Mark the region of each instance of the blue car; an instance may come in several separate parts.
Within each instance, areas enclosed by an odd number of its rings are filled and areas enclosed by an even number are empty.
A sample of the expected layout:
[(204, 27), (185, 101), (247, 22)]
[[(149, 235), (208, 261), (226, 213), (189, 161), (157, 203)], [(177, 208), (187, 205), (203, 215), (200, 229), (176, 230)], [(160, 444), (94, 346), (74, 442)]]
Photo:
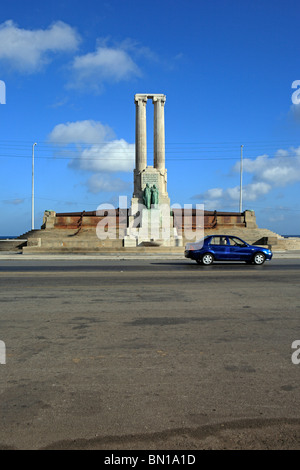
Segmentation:
[(250, 245), (241, 239), (235, 236), (221, 235), (211, 235), (213, 236), (208, 236), (196, 243), (187, 243), (185, 250), (185, 257), (194, 260), (199, 264), (210, 265), (215, 261), (243, 261), (249, 264), (261, 265), (267, 260), (272, 260), (272, 253), (269, 249), (258, 246)]

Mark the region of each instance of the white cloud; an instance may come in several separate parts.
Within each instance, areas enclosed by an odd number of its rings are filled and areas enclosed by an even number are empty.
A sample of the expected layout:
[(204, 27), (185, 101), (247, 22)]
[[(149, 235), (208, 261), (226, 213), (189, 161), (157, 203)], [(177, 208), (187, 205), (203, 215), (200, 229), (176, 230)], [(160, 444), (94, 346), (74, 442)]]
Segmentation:
[(207, 190), (205, 194), (207, 195), (204, 197), (211, 199), (218, 199), (222, 197), (224, 192), (222, 188), (214, 188)]
[(2, 201), (6, 204), (15, 205), (19, 205), (23, 203), (24, 201), (24, 199), (18, 198), (15, 199)]
[(96, 194), (100, 192), (115, 192), (119, 193), (128, 191), (130, 187), (129, 183), (124, 181), (119, 178), (113, 178), (109, 175), (99, 174), (95, 174), (90, 177), (86, 183), (89, 192)]
[[(207, 210), (219, 209), (227, 207), (237, 207), (238, 202), (240, 197), (240, 189), (239, 185), (234, 187), (225, 189), (220, 188), (216, 188), (210, 189), (201, 194), (196, 195), (192, 198), (194, 199), (200, 200), (204, 203), (206, 211)], [(271, 190), (271, 186), (269, 184), (262, 182), (257, 182), (248, 184), (243, 187), (243, 201), (254, 201), (258, 198), (265, 195)]]
[[(64, 124), (59, 124), (53, 129), (49, 136), (49, 141), (54, 144), (60, 144), (59, 152), (71, 158), (70, 166), (77, 169), (99, 173), (100, 172), (112, 173), (115, 172), (128, 172), (133, 170), (135, 157), (135, 145), (127, 142), (123, 139), (114, 139), (115, 135), (112, 129), (108, 126), (103, 125), (102, 123), (90, 120), (70, 122)], [(75, 144), (75, 149), (69, 145), (69, 144)]]
[[(247, 158), (243, 160), (243, 170), (244, 172), (255, 173), (259, 174), (261, 172), (267, 167), (269, 163), (269, 159), (268, 155), (263, 154), (265, 155), (258, 156), (255, 160), (247, 159)], [(237, 172), (240, 172), (240, 162), (239, 162), (234, 166), (233, 170)]]
[(125, 140), (121, 139), (100, 145), (94, 145), (82, 151), (79, 164), (81, 169), (93, 171), (118, 172), (128, 172), (133, 170), (134, 166), (134, 161), (135, 145), (127, 143)]
[(79, 88), (92, 87), (94, 90), (101, 91), (104, 82), (119, 82), (141, 76), (141, 71), (137, 65), (126, 50), (120, 47), (108, 47), (104, 45), (99, 45), (94, 52), (88, 53), (74, 58), (72, 66), (73, 77), (68, 85), (72, 88)]
[[(300, 181), (300, 147), (296, 148), (291, 148), (289, 151), (281, 149), (277, 151), (274, 157), (270, 157), (267, 155), (261, 155), (254, 159), (244, 159), (243, 164), (243, 172), (252, 174), (252, 182), (243, 185), (243, 201), (254, 201), (268, 194), (274, 188), (283, 187)], [(193, 196), (193, 199), (201, 200), (204, 203), (206, 210), (229, 207), (236, 207), (240, 196), (240, 187), (236, 186), (227, 189), (219, 188), (210, 189), (200, 194)], [(239, 162), (231, 168), (233, 172), (240, 172), (240, 164)]]
[(19, 28), (12, 20), (8, 20), (0, 25), (0, 61), (4, 61), (14, 68), (22, 72), (32, 73), (38, 70), (46, 63), (50, 60), (50, 53), (67, 52), (76, 50), (78, 46), (80, 38), (75, 29), (62, 21), (58, 21), (54, 23), (46, 29), (27, 30)]
[[(295, 182), (300, 181), (300, 147), (296, 148), (292, 148), (288, 151), (281, 149), (277, 151), (274, 157), (270, 157), (267, 155), (258, 156), (255, 160), (244, 159), (243, 166), (243, 172), (253, 173), (253, 182), (264, 182), (274, 187), (282, 187)], [(233, 169), (234, 171), (239, 172), (240, 170), (240, 165), (238, 162)]]
[[(257, 182), (255, 183), (251, 183), (243, 187), (243, 199), (247, 201), (254, 201), (260, 197), (265, 195), (269, 193), (272, 188), (272, 186), (271, 185), (264, 182)], [(238, 186), (236, 192), (236, 198), (234, 199), (238, 200), (240, 192), (240, 188)]]
[(65, 145), (72, 143), (76, 143), (93, 144), (100, 143), (104, 141), (115, 137), (113, 130), (108, 126), (96, 121), (90, 120), (85, 120), (81, 121), (69, 122), (56, 125), (50, 134), (49, 139), (52, 143), (58, 144)]

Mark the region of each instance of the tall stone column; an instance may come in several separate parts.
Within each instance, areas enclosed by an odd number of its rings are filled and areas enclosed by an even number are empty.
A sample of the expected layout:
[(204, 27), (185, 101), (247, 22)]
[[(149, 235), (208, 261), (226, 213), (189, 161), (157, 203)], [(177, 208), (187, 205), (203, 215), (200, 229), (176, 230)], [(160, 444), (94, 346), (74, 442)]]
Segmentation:
[(165, 170), (165, 131), (164, 108), (166, 98), (163, 94), (162, 96), (153, 96), (154, 112), (154, 167), (161, 171)]
[(147, 142), (146, 119), (146, 110), (147, 96), (139, 95), (135, 95), (136, 115), (136, 134), (135, 145), (136, 165), (135, 167), (138, 174), (147, 167)]

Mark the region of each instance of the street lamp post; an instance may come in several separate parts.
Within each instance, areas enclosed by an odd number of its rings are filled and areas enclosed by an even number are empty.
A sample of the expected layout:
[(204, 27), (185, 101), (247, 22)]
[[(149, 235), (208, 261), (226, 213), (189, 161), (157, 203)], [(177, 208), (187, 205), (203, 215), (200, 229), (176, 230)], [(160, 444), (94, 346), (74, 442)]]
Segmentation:
[(32, 230), (34, 230), (34, 149), (37, 144), (38, 143), (34, 143), (32, 147)]
[(239, 209), (240, 214), (242, 211), (242, 185), (243, 167), (243, 145), (241, 145), (241, 149), (240, 164), (240, 194)]

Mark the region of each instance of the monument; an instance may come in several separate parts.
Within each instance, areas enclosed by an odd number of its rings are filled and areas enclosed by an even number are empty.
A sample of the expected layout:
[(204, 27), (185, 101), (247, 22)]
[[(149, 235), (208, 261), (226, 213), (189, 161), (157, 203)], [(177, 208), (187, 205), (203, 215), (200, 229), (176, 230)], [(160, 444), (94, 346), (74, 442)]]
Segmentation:
[[(165, 128), (164, 109), (166, 100), (166, 96), (162, 94), (136, 94), (134, 100), (136, 108), (135, 154), (134, 189), (132, 204), (143, 203), (143, 193), (148, 182), (150, 188), (155, 185), (158, 190), (160, 204), (166, 203), (170, 205), (170, 201), (167, 192), (167, 171), (165, 167)], [(154, 107), (154, 146), (153, 150), (154, 160), (154, 166), (147, 166), (147, 134), (146, 107), (148, 99), (152, 99)]]
[[(67, 212), (45, 211), (42, 229), (27, 232), (12, 241), (4, 240), (0, 246), (0, 251), (6, 251), (9, 243), (16, 250), (21, 250), (25, 253), (99, 252), (105, 253), (148, 252), (148, 246), (151, 253), (183, 253), (183, 247), (185, 243), (198, 240), (198, 229), (205, 229), (205, 235), (221, 233), (238, 236), (251, 244), (268, 245), (277, 250), (286, 249), (299, 250), (299, 238), (285, 238), (267, 229), (261, 229), (257, 227), (254, 211), (246, 210), (242, 213), (231, 212), (203, 211), (203, 217), (197, 218), (198, 209), (191, 209), (191, 216), (186, 217), (186, 208), (181, 208), (174, 204), (171, 212), (170, 201), (167, 190), (167, 171), (165, 165), (165, 118), (164, 114), (166, 99), (164, 94), (136, 94), (134, 98), (136, 110), (136, 141), (134, 179), (134, 185), (130, 208), (122, 201), (119, 208), (104, 209), (93, 211)], [(153, 165), (148, 165), (147, 158), (146, 106), (150, 99), (154, 106), (154, 136)]]
[[(153, 243), (154, 244), (168, 246), (182, 246), (182, 240), (178, 235), (173, 223), (173, 218), (170, 213), (170, 200), (167, 191), (167, 171), (165, 165), (165, 125), (164, 110), (166, 99), (165, 94), (136, 94), (134, 98), (136, 109), (135, 150), (134, 189), (131, 205), (129, 219), (129, 225), (124, 240), (124, 247), (144, 245)], [(146, 109), (147, 102), (151, 99), (154, 106), (154, 146), (153, 151), (154, 161), (152, 166), (148, 166), (147, 157), (147, 132)]]

